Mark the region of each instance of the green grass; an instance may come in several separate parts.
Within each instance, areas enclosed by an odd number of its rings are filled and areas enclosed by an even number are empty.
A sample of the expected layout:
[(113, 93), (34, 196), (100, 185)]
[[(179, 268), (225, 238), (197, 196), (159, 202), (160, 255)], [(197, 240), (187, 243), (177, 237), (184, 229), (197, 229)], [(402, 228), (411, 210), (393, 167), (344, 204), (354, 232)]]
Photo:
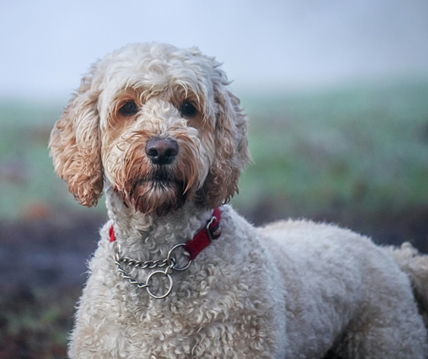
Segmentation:
[[(55, 174), (48, 150), (49, 135), (54, 123), (59, 117), (62, 111), (62, 106), (57, 104), (51, 105), (32, 103), (0, 102), (0, 218), (16, 219), (22, 217), (36, 217), (53, 211), (56, 206), (63, 206), (78, 210), (79, 207), (67, 190), (66, 185)], [(99, 210), (103, 210), (102, 204)]]
[[(241, 100), (250, 118), (249, 132), (250, 146), (254, 161), (242, 177), (240, 185), (240, 195), (233, 202), (239, 207), (254, 208), (267, 201), (281, 215), (310, 215), (336, 208), (345, 208), (357, 212), (376, 212), (386, 208), (395, 211), (428, 203), (428, 82), (423, 80), (384, 84), (351, 86), (322, 91), (246, 96)], [(61, 105), (51, 105), (8, 103), (0, 103), (0, 217), (15, 218), (31, 214), (33, 208), (39, 206), (51, 208), (61, 205), (77, 209), (74, 199), (67, 191), (65, 185), (54, 174), (47, 147), (50, 130), (61, 112)]]
[(334, 208), (348, 208), (357, 212), (379, 212), (386, 208), (399, 211), (409, 207), (427, 204), (428, 198), (428, 83), (398, 83), (391, 86), (359, 86), (328, 91), (260, 98), (244, 98), (243, 103), (250, 117), (250, 145), (255, 163), (249, 167), (241, 182), (241, 195), (235, 200), (238, 206), (252, 207), (268, 199), (277, 203), (275, 209), (283, 214), (300, 215), (310, 215)]

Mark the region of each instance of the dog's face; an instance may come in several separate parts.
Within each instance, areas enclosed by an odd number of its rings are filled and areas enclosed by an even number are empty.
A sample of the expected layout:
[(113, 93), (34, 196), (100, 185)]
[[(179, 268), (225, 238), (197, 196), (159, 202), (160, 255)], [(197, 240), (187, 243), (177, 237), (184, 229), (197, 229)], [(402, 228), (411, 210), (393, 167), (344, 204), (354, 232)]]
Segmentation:
[(214, 59), (203, 55), (196, 49), (182, 50), (166, 44), (139, 44), (127, 46), (107, 56), (94, 65), (83, 79), (80, 87), (67, 106), (61, 119), (56, 123), (51, 135), (50, 149), (56, 171), (68, 184), (69, 189), (81, 204), (89, 206), (95, 205), (102, 192), (103, 183), (113, 188), (127, 206), (132, 206), (141, 213), (163, 215), (181, 206), (187, 201), (193, 201), (207, 208), (213, 208), (228, 200), (236, 191), (240, 173), (249, 160), (246, 133), (246, 119), (239, 107), (239, 100), (227, 90), (227, 77)]

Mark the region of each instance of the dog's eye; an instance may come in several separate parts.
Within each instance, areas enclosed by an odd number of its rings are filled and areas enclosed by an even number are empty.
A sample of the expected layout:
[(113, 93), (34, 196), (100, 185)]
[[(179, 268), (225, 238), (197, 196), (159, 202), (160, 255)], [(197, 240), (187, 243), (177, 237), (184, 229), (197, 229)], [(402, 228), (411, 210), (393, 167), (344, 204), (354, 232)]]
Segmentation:
[(190, 102), (186, 101), (180, 106), (179, 110), (182, 116), (187, 118), (191, 118), (196, 116), (198, 112), (198, 111), (194, 105)]
[(137, 106), (134, 101), (128, 101), (130, 102), (126, 102), (119, 110), (119, 113), (124, 116), (131, 116), (136, 114), (139, 110)]

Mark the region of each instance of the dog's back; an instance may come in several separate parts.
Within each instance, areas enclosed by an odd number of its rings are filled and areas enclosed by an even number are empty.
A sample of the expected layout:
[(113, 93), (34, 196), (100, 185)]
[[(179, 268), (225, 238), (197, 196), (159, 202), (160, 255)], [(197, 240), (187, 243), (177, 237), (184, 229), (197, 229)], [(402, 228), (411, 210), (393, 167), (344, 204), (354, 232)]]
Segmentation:
[[(296, 353), (303, 353), (310, 348), (307, 338), (312, 336), (319, 346), (322, 342), (334, 344), (331, 352), (340, 357), (365, 358), (425, 358), (427, 352), (426, 331), (421, 317), (418, 312), (408, 278), (403, 272), (409, 276), (420, 297), (420, 307), (425, 308), (427, 296), (427, 257), (416, 256), (414, 249), (406, 245), (400, 250), (384, 249), (374, 245), (371, 240), (350, 231), (326, 224), (318, 224), (307, 221), (281, 221), (260, 229), (275, 257), (286, 282), (287, 294), (287, 333), (291, 336), (295, 333), (300, 333), (291, 344), (296, 346)], [(301, 349), (297, 347), (301, 339)]]

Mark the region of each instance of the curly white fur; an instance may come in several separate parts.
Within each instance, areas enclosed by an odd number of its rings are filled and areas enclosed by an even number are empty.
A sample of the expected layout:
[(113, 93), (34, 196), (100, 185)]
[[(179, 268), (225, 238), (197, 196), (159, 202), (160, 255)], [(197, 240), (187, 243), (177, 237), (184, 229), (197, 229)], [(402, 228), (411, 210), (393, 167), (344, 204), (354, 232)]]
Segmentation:
[[(95, 205), (103, 189), (106, 195), (109, 220), (102, 230), (98, 248), (89, 264), (90, 275), (79, 303), (69, 351), (70, 358), (177, 358), (374, 358), (427, 358), (427, 332), (413, 295), (407, 272), (422, 298), (421, 303), (426, 303), (428, 257), (414, 254), (419, 260), (409, 267), (406, 255), (392, 255), (393, 250), (378, 248), (367, 238), (334, 226), (303, 221), (283, 221), (261, 228), (255, 228), (241, 217), (228, 205), (221, 205), (222, 234), (219, 239), (203, 250), (186, 271), (173, 273), (174, 287), (168, 298), (157, 300), (118, 275), (108, 232), (112, 225), (124, 255), (143, 261), (165, 258), (172, 246), (190, 239), (205, 225), (214, 208), (226, 201), (236, 192), (239, 175), (249, 160), (246, 135), (246, 118), (239, 107), (239, 100), (227, 90), (227, 77), (214, 59), (203, 55), (196, 49), (182, 50), (169, 45), (152, 43), (130, 45), (110, 54), (93, 66), (52, 131), (50, 147), (56, 171), (68, 184), (70, 190), (83, 205)], [(152, 159), (146, 147), (152, 139), (174, 141), (179, 151), (160, 164)], [(130, 274), (141, 282), (145, 282), (150, 271), (129, 268)]]

